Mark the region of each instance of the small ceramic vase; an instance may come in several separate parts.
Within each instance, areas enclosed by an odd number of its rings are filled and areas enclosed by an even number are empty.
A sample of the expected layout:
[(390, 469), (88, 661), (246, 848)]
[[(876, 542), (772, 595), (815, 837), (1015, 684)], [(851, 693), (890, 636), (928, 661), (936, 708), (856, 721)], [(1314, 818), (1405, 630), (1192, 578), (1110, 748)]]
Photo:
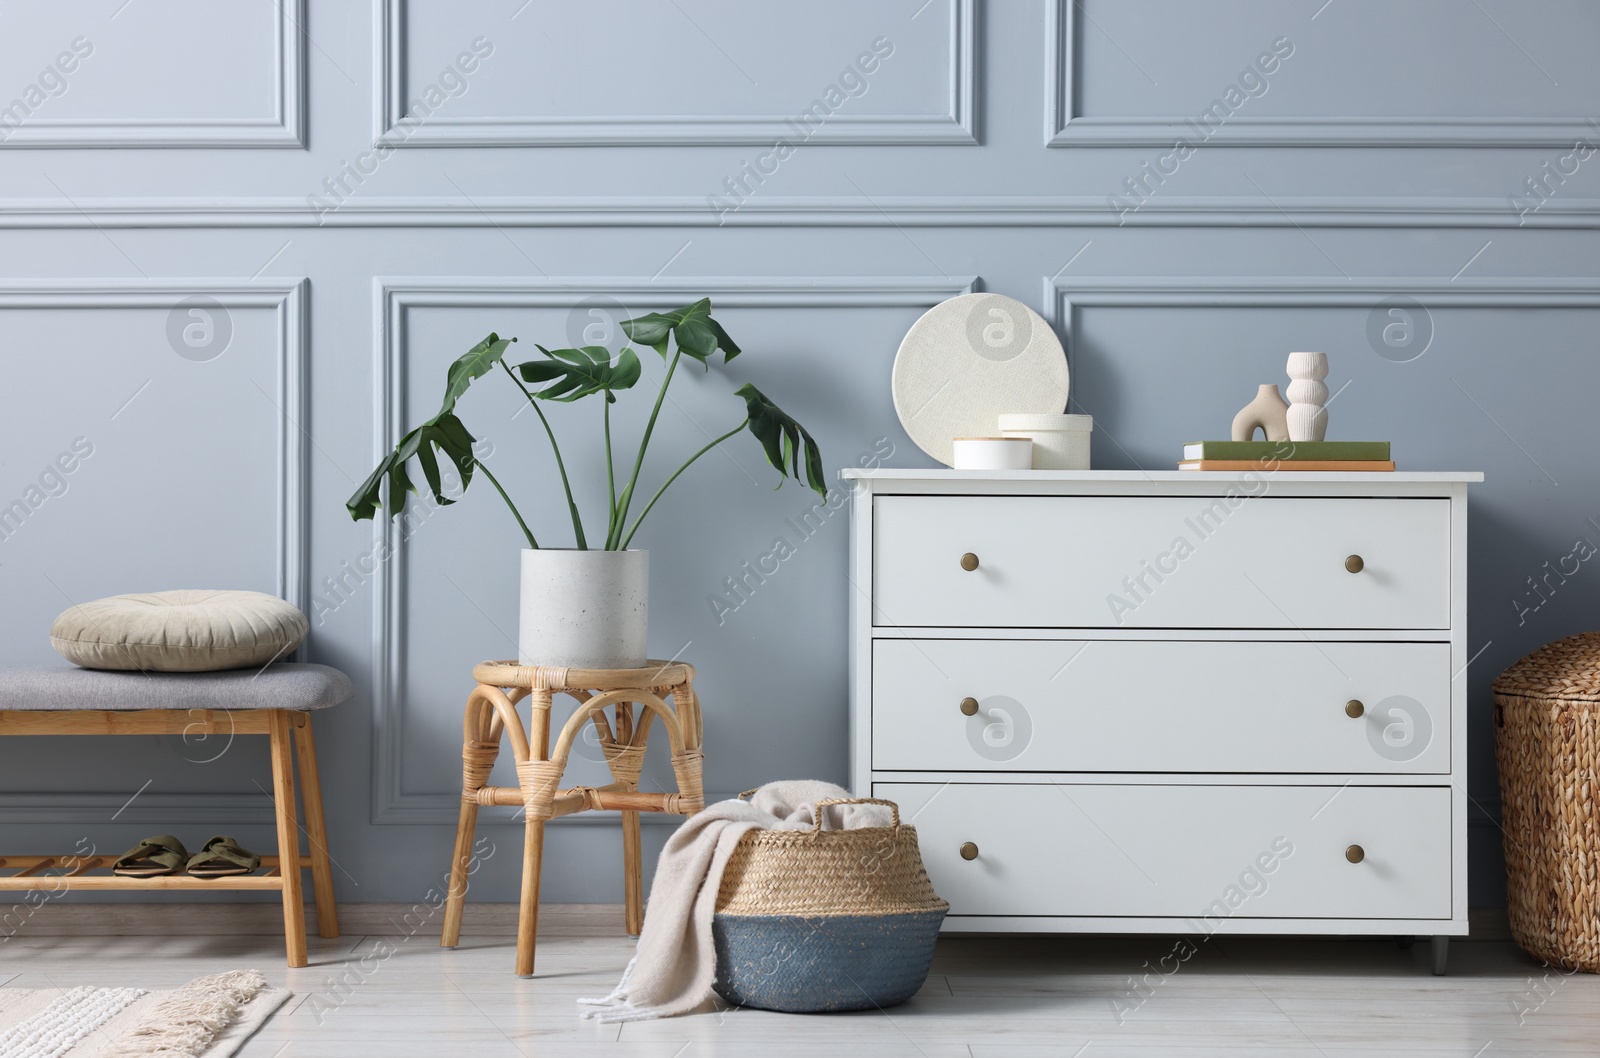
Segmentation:
[(1280, 442), (1290, 439), (1286, 417), (1289, 407), (1280, 393), (1277, 385), (1259, 385), (1256, 397), (1236, 414), (1232, 424), (1231, 441), (1252, 441), (1256, 428), (1261, 428), (1268, 442)]
[(1324, 380), (1328, 373), (1327, 354), (1319, 352), (1291, 352), (1287, 362), (1287, 371), (1292, 381), (1287, 388), (1289, 403), (1287, 414), (1288, 441), (1296, 442), (1325, 440), (1327, 427), (1327, 411), (1325, 407), (1329, 392)]

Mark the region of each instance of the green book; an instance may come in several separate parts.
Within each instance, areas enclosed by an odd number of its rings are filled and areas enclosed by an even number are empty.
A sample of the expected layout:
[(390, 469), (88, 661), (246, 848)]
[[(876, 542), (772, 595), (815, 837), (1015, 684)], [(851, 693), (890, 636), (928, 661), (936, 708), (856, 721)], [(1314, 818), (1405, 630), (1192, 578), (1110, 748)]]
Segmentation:
[(1247, 441), (1208, 441), (1184, 444), (1183, 460), (1310, 460), (1385, 461), (1391, 459), (1389, 441), (1317, 441), (1295, 442)]

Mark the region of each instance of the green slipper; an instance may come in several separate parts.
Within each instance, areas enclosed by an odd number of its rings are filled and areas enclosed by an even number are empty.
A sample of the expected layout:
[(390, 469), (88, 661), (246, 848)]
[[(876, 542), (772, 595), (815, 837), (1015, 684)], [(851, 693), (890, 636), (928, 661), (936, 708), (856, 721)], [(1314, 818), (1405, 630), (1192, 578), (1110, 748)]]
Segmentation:
[(250, 874), (260, 866), (260, 856), (241, 847), (234, 838), (223, 835), (219, 835), (208, 839), (199, 852), (187, 859), (187, 870), (190, 875), (204, 878)]
[(181, 842), (174, 835), (160, 835), (143, 839), (114, 862), (113, 873), (117, 875), (136, 877), (152, 877), (179, 873), (190, 855)]

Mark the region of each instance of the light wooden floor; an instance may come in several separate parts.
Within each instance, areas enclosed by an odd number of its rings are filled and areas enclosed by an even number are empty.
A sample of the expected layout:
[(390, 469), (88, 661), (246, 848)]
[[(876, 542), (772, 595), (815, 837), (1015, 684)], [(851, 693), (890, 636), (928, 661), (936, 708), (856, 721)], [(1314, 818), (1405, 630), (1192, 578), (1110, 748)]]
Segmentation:
[(601, 1055), (649, 1058), (824, 1055), (828, 1058), (1109, 1058), (1113, 1056), (1451, 1056), (1457, 1058), (1595, 1054), (1600, 1048), (1600, 977), (1546, 971), (1505, 941), (1454, 942), (1449, 977), (1428, 975), (1425, 941), (1404, 952), (1391, 941), (1212, 939), (1170, 976), (1136, 991), (1134, 982), (1173, 948), (1171, 938), (947, 937), (925, 988), (909, 1003), (889, 1011), (827, 1016), (788, 1016), (738, 1010), (664, 1021), (604, 1026), (576, 1018), (574, 997), (609, 992), (633, 949), (629, 939), (585, 926), (559, 923), (540, 941), (538, 977), (527, 982), (512, 976), (513, 937), (472, 936), (455, 951), (441, 950), (431, 922), (415, 935), (311, 938), (311, 967), (290, 972), (283, 967), (281, 940), (265, 936), (43, 936), (23, 930), (0, 946), (0, 986), (45, 987), (81, 984), (175, 986), (199, 974), (255, 966), (296, 994), (245, 1048), (245, 1058), (404, 1058)]

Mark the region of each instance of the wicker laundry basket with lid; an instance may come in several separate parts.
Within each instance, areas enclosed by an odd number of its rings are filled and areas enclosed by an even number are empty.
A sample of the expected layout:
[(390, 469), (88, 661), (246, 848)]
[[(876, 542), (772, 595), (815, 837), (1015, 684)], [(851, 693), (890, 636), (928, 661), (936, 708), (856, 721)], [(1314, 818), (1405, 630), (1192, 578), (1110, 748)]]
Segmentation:
[[(753, 830), (743, 836), (728, 862), (720, 887), (712, 928), (718, 960), (716, 990), (735, 1005), (795, 1013), (856, 1010), (890, 1006), (905, 1001), (921, 987), (928, 974), (939, 929), (950, 905), (937, 896), (923, 866), (915, 827), (902, 823), (895, 803), (877, 799), (832, 799), (817, 802), (817, 824), (810, 830)], [(831, 830), (820, 829), (828, 805), (881, 804), (893, 810), (892, 826)]]
[(1550, 643), (1513, 664), (1494, 681), (1496, 754), (1500, 781), (1507, 881), (1508, 918), (1513, 938), (1527, 953), (1558, 967), (1600, 973), (1600, 791), (1595, 788), (1600, 764), (1600, 633), (1585, 633)]

